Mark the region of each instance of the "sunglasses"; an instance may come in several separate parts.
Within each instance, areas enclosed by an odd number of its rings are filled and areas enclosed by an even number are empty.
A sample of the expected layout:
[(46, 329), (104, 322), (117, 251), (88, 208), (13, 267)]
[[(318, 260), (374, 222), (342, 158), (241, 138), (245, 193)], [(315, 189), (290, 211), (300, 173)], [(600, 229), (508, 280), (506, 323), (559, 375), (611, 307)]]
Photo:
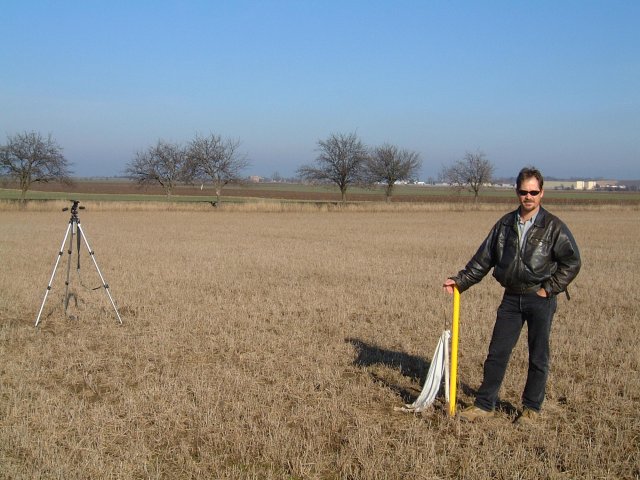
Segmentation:
[(525, 196), (530, 195), (534, 197), (540, 194), (540, 191), (538, 190), (530, 190), (532, 191), (522, 190), (518, 189), (517, 191), (520, 196)]

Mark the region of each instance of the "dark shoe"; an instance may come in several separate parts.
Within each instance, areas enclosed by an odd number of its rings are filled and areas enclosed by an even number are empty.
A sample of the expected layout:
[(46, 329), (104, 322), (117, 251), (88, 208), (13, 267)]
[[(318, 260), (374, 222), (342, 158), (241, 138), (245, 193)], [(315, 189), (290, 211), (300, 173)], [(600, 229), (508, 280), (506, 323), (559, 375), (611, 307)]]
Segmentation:
[(480, 419), (482, 419), (494, 417), (495, 413), (494, 411), (487, 411), (480, 408), (474, 405), (472, 405), (462, 410), (459, 414), (459, 418), (464, 421), (469, 422), (474, 422)]
[(525, 407), (518, 417), (515, 419), (514, 423), (521, 425), (532, 425), (538, 422), (540, 416), (539, 412), (530, 408)]

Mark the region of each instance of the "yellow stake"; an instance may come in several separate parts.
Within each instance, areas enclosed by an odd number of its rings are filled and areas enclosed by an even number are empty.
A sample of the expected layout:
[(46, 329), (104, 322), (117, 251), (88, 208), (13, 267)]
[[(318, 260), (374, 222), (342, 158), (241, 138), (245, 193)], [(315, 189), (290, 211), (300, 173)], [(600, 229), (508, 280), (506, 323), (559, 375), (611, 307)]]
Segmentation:
[(460, 293), (457, 286), (454, 286), (453, 301), (452, 337), (451, 340), (451, 364), (450, 381), (449, 404), (449, 414), (451, 417), (455, 416), (456, 410), (456, 398), (457, 376), (458, 341), (459, 327), (460, 299)]

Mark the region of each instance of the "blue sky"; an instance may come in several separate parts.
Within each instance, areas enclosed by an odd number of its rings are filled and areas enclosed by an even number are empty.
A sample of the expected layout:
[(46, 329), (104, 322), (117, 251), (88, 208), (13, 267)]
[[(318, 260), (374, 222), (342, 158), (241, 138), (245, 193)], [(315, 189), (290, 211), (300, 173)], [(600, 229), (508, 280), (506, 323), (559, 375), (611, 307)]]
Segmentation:
[(0, 22), (0, 144), (11, 134), (32, 130), (54, 135), (77, 176), (119, 176), (136, 153), (161, 140), (186, 143), (196, 135), (214, 133), (241, 141), (241, 149), (252, 163), (246, 174), (288, 176), (317, 157), (317, 142), (333, 133), (356, 132), (368, 146), (390, 143), (419, 152), (423, 161), (422, 178), (435, 177), (443, 166), (481, 149), (494, 164), (498, 176), (514, 176), (524, 164), (532, 164), (551, 176), (640, 179), (640, 0), (564, 1), (223, 1), (50, 1), (3, 0)]

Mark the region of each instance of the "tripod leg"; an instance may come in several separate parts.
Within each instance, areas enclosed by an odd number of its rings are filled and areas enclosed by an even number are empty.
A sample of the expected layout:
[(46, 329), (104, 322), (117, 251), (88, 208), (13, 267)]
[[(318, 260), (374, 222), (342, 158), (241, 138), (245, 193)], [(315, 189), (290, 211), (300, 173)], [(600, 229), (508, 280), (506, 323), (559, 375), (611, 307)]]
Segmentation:
[(77, 225), (78, 231), (78, 236), (81, 236), (88, 250), (95, 267), (99, 275), (106, 293), (111, 303), (116, 314), (118, 320), (121, 325), (123, 323), (114, 301), (111, 295), (108, 284), (106, 282), (98, 266), (95, 256), (94, 252), (91, 248), (79, 221)]
[[(69, 256), (67, 265), (65, 285), (64, 304), (64, 311), (66, 317), (68, 308), (69, 298), (70, 272), (70, 268), (72, 259), (73, 243), (75, 231), (74, 230), (74, 225), (75, 221), (72, 219), (70, 222), (70, 226), (71, 226), (68, 253)], [(79, 256), (79, 235), (78, 237), (78, 245), (77, 252)]]
[[(70, 222), (65, 233), (62, 243), (59, 250), (47, 288), (39, 311), (36, 319), (35, 326), (37, 327), (40, 321), (40, 318), (54, 279), (55, 275), (60, 259), (63, 254), (63, 249), (71, 228), (71, 222)], [(68, 282), (68, 276), (67, 279)]]

